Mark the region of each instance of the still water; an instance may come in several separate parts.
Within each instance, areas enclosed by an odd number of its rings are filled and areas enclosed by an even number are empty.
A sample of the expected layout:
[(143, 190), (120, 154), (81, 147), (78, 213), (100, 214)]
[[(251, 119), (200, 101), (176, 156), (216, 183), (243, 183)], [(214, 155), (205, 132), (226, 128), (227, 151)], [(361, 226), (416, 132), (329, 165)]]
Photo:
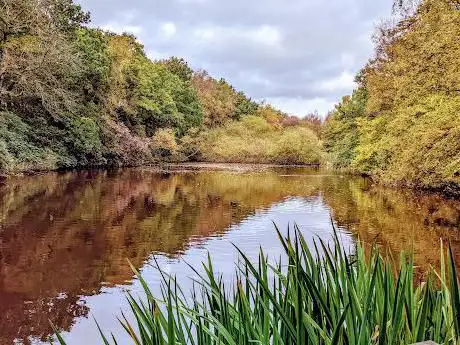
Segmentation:
[(93, 317), (107, 333), (114, 332), (122, 344), (127, 341), (115, 319), (124, 311), (129, 313), (125, 299), (127, 290), (140, 295), (141, 290), (127, 263), (128, 259), (139, 268), (154, 291), (159, 292), (159, 276), (151, 264), (155, 255), (163, 269), (177, 276), (188, 287), (192, 275), (187, 263), (197, 266), (210, 254), (218, 271), (231, 281), (236, 257), (233, 243), (253, 258), (257, 258), (260, 245), (271, 258), (279, 258), (282, 252), (273, 229), (273, 221), (282, 229), (297, 222), (309, 243), (317, 236), (330, 240), (333, 221), (339, 230), (343, 244), (351, 248), (358, 237), (367, 245), (376, 242), (386, 251), (395, 255), (402, 250), (415, 252), (417, 266), (424, 267), (439, 265), (439, 239), (450, 239), (460, 262), (460, 201), (444, 199), (440, 196), (379, 187), (362, 178), (344, 176), (307, 168), (274, 168), (230, 166), (220, 170), (171, 167), (166, 170), (150, 169), (126, 169), (114, 171), (97, 171), (54, 173), (8, 180), (0, 189), (0, 344), (39, 344), (48, 342), (51, 336), (50, 320), (58, 327), (70, 345), (100, 343)]

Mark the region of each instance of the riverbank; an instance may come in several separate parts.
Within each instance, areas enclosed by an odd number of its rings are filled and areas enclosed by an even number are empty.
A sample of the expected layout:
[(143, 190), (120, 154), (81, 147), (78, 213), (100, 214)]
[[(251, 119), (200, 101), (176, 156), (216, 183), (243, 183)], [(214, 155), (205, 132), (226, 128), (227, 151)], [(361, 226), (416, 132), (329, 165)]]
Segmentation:
[(405, 189), (417, 192), (438, 194), (448, 198), (460, 199), (460, 185), (452, 183), (441, 186), (433, 187), (420, 186), (408, 184), (396, 183), (390, 183), (374, 178), (371, 176), (346, 169), (334, 169), (328, 164), (321, 164), (317, 163), (311, 164), (281, 164), (259, 163), (194, 162), (158, 162), (154, 164), (119, 166), (94, 166), (74, 168), (47, 170), (32, 170), (20, 171), (13, 173), (0, 173), (0, 185), (8, 179), (12, 177), (29, 176), (39, 175), (45, 173), (53, 171), (61, 172), (72, 171), (99, 170), (113, 170), (131, 168), (148, 168), (157, 169), (160, 171), (176, 171), (180, 170), (189, 171), (197, 171), (201, 170), (210, 171), (232, 171), (237, 172), (260, 171), (277, 168), (309, 168), (320, 169), (328, 173), (338, 173), (344, 175), (365, 177), (377, 184), (394, 189)]

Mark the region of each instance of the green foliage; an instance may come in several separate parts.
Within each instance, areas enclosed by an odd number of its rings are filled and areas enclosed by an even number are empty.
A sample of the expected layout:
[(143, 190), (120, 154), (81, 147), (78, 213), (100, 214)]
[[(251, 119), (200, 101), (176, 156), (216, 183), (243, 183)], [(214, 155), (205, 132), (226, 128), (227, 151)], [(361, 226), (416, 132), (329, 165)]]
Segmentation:
[(87, 117), (82, 117), (76, 119), (72, 121), (71, 128), (71, 133), (73, 134), (73, 138), (72, 143), (74, 147), (76, 154), (86, 156), (100, 157), (102, 150), (102, 145), (100, 137), (100, 131), (99, 127), (96, 122), (92, 119)]
[(323, 129), (324, 148), (330, 155), (334, 165), (337, 168), (348, 168), (356, 158), (356, 152), (359, 142), (358, 119), (364, 116), (367, 98), (367, 91), (363, 88), (355, 91), (351, 97), (344, 97), (342, 101), (328, 117), (325, 122)]
[(185, 80), (168, 69), (172, 67), (165, 62), (153, 62), (146, 57), (142, 47), (131, 37), (125, 36), (113, 36), (109, 38), (109, 50), (112, 61), (112, 71), (109, 79), (110, 87), (108, 98), (109, 104), (114, 107), (113, 111), (124, 124), (137, 135), (151, 137), (159, 128), (173, 128), (180, 137), (191, 127), (199, 127), (202, 122), (202, 109), (196, 92), (192, 86), (190, 80)]
[(30, 170), (33, 169), (53, 169), (57, 167), (57, 159), (55, 154), (51, 150), (39, 146), (33, 143), (31, 139), (32, 130), (30, 126), (23, 122), (20, 117), (14, 114), (5, 112), (0, 112), (0, 169), (7, 172), (12, 171), (18, 168)]
[(458, 184), (460, 171), (460, 116), (460, 98), (434, 95), (420, 100), (415, 105), (398, 109), (398, 116), (393, 118), (380, 117), (370, 120), (365, 118), (360, 124), (361, 130), (363, 134), (354, 165), (387, 181), (400, 181), (407, 185), (424, 186), (441, 189), (443, 185)]
[(111, 61), (108, 52), (108, 43), (105, 35), (102, 31), (95, 29), (81, 28), (75, 31), (75, 44), (84, 67), (84, 70), (80, 77), (79, 86), (84, 88), (85, 97), (86, 101), (101, 102), (105, 96), (105, 92), (107, 91), (111, 67)]
[(159, 61), (159, 63), (163, 64), (166, 68), (168, 70), (172, 73), (176, 75), (181, 79), (184, 81), (191, 81), (193, 75), (193, 71), (189, 66), (187, 62), (182, 58), (175, 57), (171, 57), (171, 58), (164, 60)]
[(7, 144), (3, 139), (1, 140), (0, 141), (0, 171), (4, 171), (9, 172), (7, 171), (13, 170), (12, 169), (14, 165), (14, 158), (10, 153), (8, 150)]
[(183, 59), (174, 57), (160, 61), (152, 61), (147, 58), (143, 46), (131, 35), (119, 35), (82, 26), (90, 21), (89, 15), (71, 0), (34, 0), (16, 1), (0, 0), (1, 8), (6, 10), (0, 14), (0, 107), (3, 130), (0, 143), (1, 161), (0, 170), (10, 172), (32, 169), (48, 169), (107, 164), (112, 165), (136, 165), (154, 162), (160, 159), (179, 159), (177, 141), (186, 134), (200, 132), (205, 121), (208, 125), (216, 126), (254, 114), (258, 106), (241, 92), (237, 92), (224, 80), (217, 81), (206, 74), (205, 80), (212, 88), (200, 89), (195, 82), (200, 73), (195, 73)]
[[(252, 263), (242, 251), (238, 250), (240, 257), (236, 267), (236, 279), (227, 285), (213, 267), (210, 256), (201, 270), (191, 267), (197, 277), (191, 299), (186, 297), (176, 278), (165, 272), (156, 264), (162, 278), (162, 296), (154, 296), (139, 272), (132, 266), (145, 292), (144, 299), (138, 299), (128, 293), (127, 299), (134, 317), (130, 321), (123, 315), (119, 324), (128, 334), (134, 344), (217, 344), (228, 345), (271, 344), (326, 345), (411, 344), (429, 339), (441, 344), (457, 344), (460, 337), (459, 330), (460, 294), (454, 256), (449, 247), (446, 263), (446, 252), (441, 244), (441, 273), (430, 273), (426, 282), (416, 282), (412, 256), (401, 255), (398, 272), (393, 271), (391, 258), (381, 256), (375, 248), (367, 255), (359, 242), (353, 254), (342, 248), (342, 244), (336, 231), (333, 242), (327, 244), (321, 240), (317, 240), (310, 246), (296, 226), (293, 235), (285, 237), (278, 231), (279, 237), (287, 262), (270, 263), (265, 253), (261, 250), (257, 264)], [(111, 344), (99, 327), (102, 336), (101, 343)], [(65, 341), (58, 336), (61, 345)]]
[(132, 90), (131, 99), (132, 103), (135, 107), (136, 111), (131, 118), (132, 121), (144, 127), (146, 136), (152, 136), (158, 128), (173, 127), (177, 125), (180, 121), (178, 110), (171, 91), (180, 84), (180, 79), (174, 76), (170, 73), (162, 66), (155, 64), (144, 58), (140, 57), (131, 67), (130, 73), (128, 77), (128, 84), (133, 86)]
[(223, 79), (215, 79), (204, 71), (193, 71), (184, 59), (175, 57), (159, 61), (152, 61), (147, 57), (143, 46), (130, 34), (121, 35), (83, 26), (90, 21), (89, 14), (71, 0), (30, 0), (18, 1), (0, 0), (0, 111), (9, 114), (4, 120), (10, 121), (13, 113), (16, 127), (9, 126), (1, 141), (1, 170), (10, 172), (31, 169), (69, 168), (96, 165), (136, 165), (168, 160), (204, 159), (214, 161), (270, 162), (283, 164), (318, 163), (322, 158), (317, 128), (280, 112), (266, 104), (258, 104)]
[(160, 128), (176, 128), (179, 134), (185, 133), (189, 128), (201, 125), (202, 119), (202, 112), (196, 92), (192, 88), (190, 82), (184, 81), (176, 75), (171, 73), (162, 65), (157, 63), (153, 63), (149, 60), (140, 56), (131, 67), (130, 73), (128, 77), (128, 84), (133, 85), (131, 101), (136, 108), (135, 120), (145, 128), (145, 132), (147, 136), (152, 136), (155, 131)]
[(154, 156), (164, 160), (167, 159), (169, 160), (174, 158), (178, 153), (179, 147), (177, 143), (174, 131), (170, 129), (159, 129), (152, 138), (152, 142), (151, 146), (153, 151)]
[(75, 30), (80, 28), (84, 24), (88, 24), (90, 21), (90, 16), (89, 12), (83, 11), (80, 5), (73, 3), (73, 0), (53, 0), (49, 2), (49, 14), (56, 26), (62, 31), (71, 33)]
[(239, 120), (248, 115), (254, 115), (258, 109), (258, 105), (241, 92), (237, 92), (232, 86), (223, 79), (217, 80), (208, 75), (204, 70), (194, 73), (192, 80), (193, 86), (197, 91), (203, 110), (204, 123), (207, 128), (215, 128), (223, 125), (233, 120)]
[(233, 116), (232, 115), (233, 120), (237, 120), (237, 121), (241, 120), (244, 116), (248, 116), (255, 115), (259, 107), (259, 105), (255, 102), (249, 98), (242, 92), (241, 91), (236, 94), (235, 109)]

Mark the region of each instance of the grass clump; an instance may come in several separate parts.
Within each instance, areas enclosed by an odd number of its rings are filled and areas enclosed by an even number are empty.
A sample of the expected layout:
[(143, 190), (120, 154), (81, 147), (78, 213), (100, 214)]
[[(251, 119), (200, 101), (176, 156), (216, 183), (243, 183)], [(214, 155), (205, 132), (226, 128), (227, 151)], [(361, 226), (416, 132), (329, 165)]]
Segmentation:
[[(452, 252), (450, 247), (447, 255), (441, 244), (441, 272), (432, 272), (424, 283), (418, 284), (414, 281), (414, 266), (411, 258), (402, 255), (397, 273), (391, 260), (385, 259), (375, 249), (367, 256), (359, 243), (352, 255), (341, 247), (339, 238), (336, 233), (333, 242), (315, 241), (312, 250), (296, 227), (293, 236), (284, 237), (278, 230), (279, 239), (286, 253), (287, 266), (280, 261), (275, 265), (270, 264), (264, 252), (260, 252), (258, 263), (254, 264), (240, 251), (241, 258), (236, 269), (236, 282), (228, 286), (215, 271), (210, 258), (203, 265), (203, 272), (193, 269), (198, 277), (198, 287), (193, 290), (191, 299), (187, 297), (175, 279), (160, 270), (163, 279), (161, 299), (154, 297), (142, 276), (136, 271), (145, 291), (145, 299), (137, 299), (128, 294), (128, 298), (134, 317), (135, 325), (123, 316), (120, 324), (129, 334), (134, 344), (191, 344), (195, 345), (222, 344), (234, 345), (253, 344), (409, 344), (430, 339), (441, 344), (458, 344), (460, 329), (460, 299), (457, 274)], [(103, 336), (103, 344), (110, 344), (109, 339)]]

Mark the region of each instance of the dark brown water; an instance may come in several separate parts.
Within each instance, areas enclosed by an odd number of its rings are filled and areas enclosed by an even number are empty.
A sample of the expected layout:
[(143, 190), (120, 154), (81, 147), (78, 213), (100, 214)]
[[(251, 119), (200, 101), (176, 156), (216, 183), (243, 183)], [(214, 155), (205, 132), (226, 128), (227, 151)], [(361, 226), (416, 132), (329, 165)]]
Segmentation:
[(197, 266), (210, 252), (218, 270), (230, 280), (236, 259), (233, 242), (255, 259), (261, 245), (272, 258), (282, 254), (273, 229), (272, 220), (283, 229), (294, 222), (298, 223), (309, 242), (317, 235), (327, 239), (331, 236), (331, 217), (338, 226), (345, 245), (352, 245), (358, 236), (366, 243), (377, 242), (394, 254), (402, 250), (415, 252), (417, 265), (439, 265), (439, 238), (451, 239), (455, 252), (460, 254), (460, 201), (444, 199), (440, 196), (385, 189), (360, 178), (342, 176), (304, 168), (273, 168), (244, 171), (179, 171), (159, 172), (152, 169), (128, 169), (111, 172), (54, 173), (11, 180), (0, 188), (0, 344), (39, 344), (48, 340), (51, 335), (50, 320), (60, 329), (70, 345), (100, 343), (93, 316), (107, 332), (115, 332), (123, 345), (125, 340), (115, 318), (126, 309), (125, 291), (140, 292), (139, 284), (132, 276), (127, 259), (140, 269), (156, 292), (159, 285), (157, 273), (149, 264), (156, 253), (163, 268), (176, 275), (187, 284), (190, 273), (185, 261)]

